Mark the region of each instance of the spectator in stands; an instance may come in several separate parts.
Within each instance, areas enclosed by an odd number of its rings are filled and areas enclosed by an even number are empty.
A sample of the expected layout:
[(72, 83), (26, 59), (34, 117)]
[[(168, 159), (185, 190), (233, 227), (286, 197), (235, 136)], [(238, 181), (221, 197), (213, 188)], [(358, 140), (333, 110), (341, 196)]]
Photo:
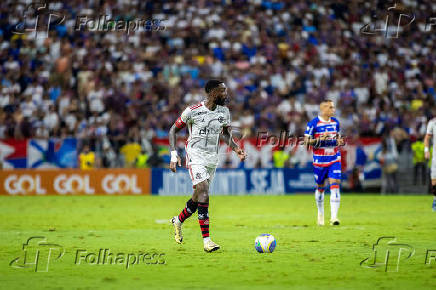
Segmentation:
[(102, 162), (102, 166), (105, 168), (112, 168), (121, 167), (118, 161), (118, 159), (117, 155), (113, 149), (108, 141), (107, 141), (103, 143)]
[(87, 144), (85, 144), (80, 154), (79, 153), (79, 158), (78, 158), (80, 169), (85, 170), (87, 170), (95, 168), (96, 162), (96, 158), (95, 153), (90, 150), (90, 146)]
[(145, 150), (143, 149), (142, 149), (140, 154), (136, 157), (135, 164), (136, 168), (147, 168), (148, 166), (147, 162), (149, 157)]
[(152, 148), (152, 155), (148, 158), (147, 163), (148, 166), (152, 168), (158, 168), (163, 167), (164, 163), (163, 159), (162, 158), (159, 154), (159, 149), (157, 145), (153, 145)]
[(382, 167), (382, 185), (381, 192), (382, 194), (391, 193), (397, 193), (398, 191), (397, 173), (398, 169), (398, 153), (395, 144), (388, 144), (385, 139), (382, 143), (382, 149), (378, 158)]
[(356, 137), (355, 135), (354, 140), (356, 146), (356, 150), (355, 152), (356, 156), (354, 166), (350, 178), (350, 187), (351, 191), (356, 192), (361, 192), (365, 189), (363, 188), (364, 182), (364, 168), (367, 161), (367, 156), (364, 150), (364, 147), (362, 143), (357, 136)]
[(418, 177), (420, 175), (421, 185), (425, 185), (427, 184), (427, 180), (428, 172), (425, 158), (424, 153), (424, 147), (423, 136), (419, 135), (417, 140), (413, 143), (411, 147), (413, 152), (414, 177), (413, 181), (414, 185), (417, 185)]
[(135, 161), (137, 157), (140, 153), (141, 151), (141, 147), (139, 143), (132, 139), (127, 143), (128, 144), (123, 145), (120, 149), (121, 154), (124, 156), (125, 166), (125, 167), (130, 168), (136, 167), (135, 166)]

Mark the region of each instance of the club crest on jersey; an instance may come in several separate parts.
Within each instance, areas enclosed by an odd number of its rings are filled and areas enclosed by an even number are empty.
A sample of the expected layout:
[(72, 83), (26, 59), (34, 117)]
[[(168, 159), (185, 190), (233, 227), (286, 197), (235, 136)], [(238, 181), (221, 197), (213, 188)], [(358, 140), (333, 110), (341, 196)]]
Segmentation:
[(222, 116), (221, 115), (218, 119), (219, 122), (222, 123), (224, 122), (224, 117)]
[(196, 179), (201, 179), (202, 178), (200, 173), (196, 173)]

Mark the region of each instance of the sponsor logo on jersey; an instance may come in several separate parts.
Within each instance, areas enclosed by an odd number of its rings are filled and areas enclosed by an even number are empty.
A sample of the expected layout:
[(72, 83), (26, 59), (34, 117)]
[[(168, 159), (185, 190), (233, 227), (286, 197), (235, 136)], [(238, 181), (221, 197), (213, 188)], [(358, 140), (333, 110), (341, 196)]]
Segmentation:
[(205, 111), (201, 111), (197, 113), (192, 114), (194, 115), (192, 116), (196, 116), (201, 115), (208, 113)]
[(220, 134), (222, 130), (221, 127), (219, 130), (215, 130), (212, 128), (205, 127), (201, 129), (200, 129), (198, 134), (201, 135), (218, 134)]

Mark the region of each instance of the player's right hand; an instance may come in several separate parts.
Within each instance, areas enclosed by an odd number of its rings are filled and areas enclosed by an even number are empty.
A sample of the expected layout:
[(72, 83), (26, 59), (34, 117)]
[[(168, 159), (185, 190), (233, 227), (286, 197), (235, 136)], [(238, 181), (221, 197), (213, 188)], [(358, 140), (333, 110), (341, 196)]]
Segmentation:
[(172, 172), (176, 172), (177, 168), (176, 170), (177, 165), (180, 166), (181, 166), (181, 159), (178, 155), (177, 158), (177, 162), (170, 162), (170, 168)]
[(337, 145), (339, 146), (343, 146), (345, 145), (345, 141), (343, 137), (339, 136), (338, 135), (337, 141)]
[(428, 160), (430, 159), (430, 152), (425, 152), (425, 159)]

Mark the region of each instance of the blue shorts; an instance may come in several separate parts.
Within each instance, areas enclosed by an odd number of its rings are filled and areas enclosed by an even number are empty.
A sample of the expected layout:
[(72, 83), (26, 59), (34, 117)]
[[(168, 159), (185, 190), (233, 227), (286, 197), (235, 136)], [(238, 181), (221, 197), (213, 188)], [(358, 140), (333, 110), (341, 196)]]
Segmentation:
[(319, 185), (323, 185), (326, 179), (328, 178), (337, 179), (341, 180), (341, 162), (336, 162), (327, 167), (318, 167), (314, 166), (314, 172), (315, 182)]

